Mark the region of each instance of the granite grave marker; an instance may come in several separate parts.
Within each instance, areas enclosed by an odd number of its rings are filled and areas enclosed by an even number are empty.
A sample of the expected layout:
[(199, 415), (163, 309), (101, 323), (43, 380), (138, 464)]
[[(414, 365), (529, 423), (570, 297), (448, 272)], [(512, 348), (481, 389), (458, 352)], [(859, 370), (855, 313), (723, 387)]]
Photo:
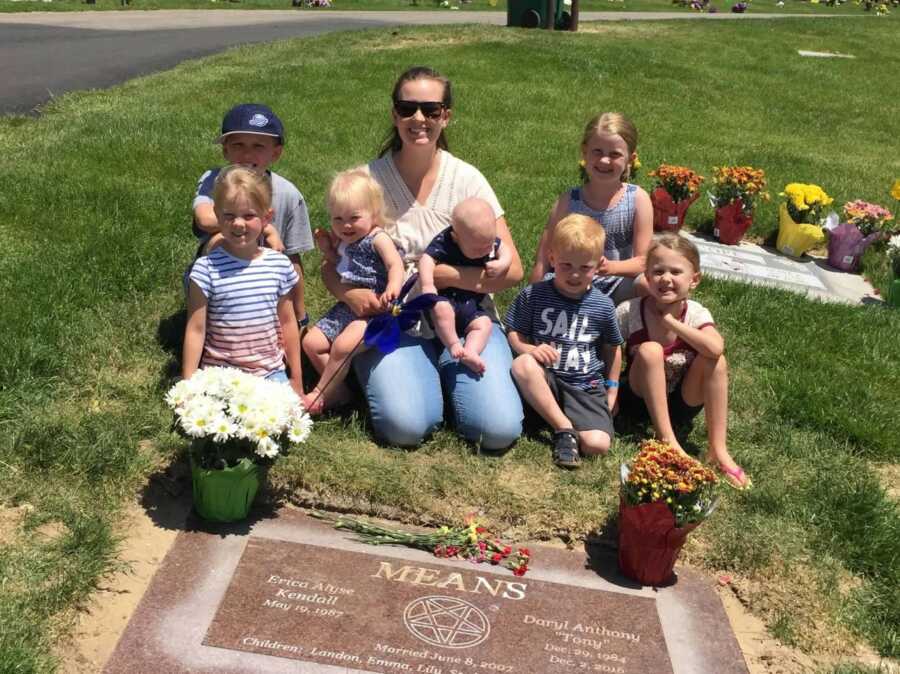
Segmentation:
[(104, 671), (110, 674), (183, 674), (201, 672), (236, 674), (329, 674), (415, 672), (419, 674), (540, 674), (601, 672), (627, 674), (746, 674), (746, 667), (721, 604), (707, 577), (681, 568), (677, 585), (657, 590), (637, 586), (617, 574), (614, 551), (597, 545), (571, 551), (540, 546), (532, 547), (534, 565), (525, 577), (516, 577), (506, 569), (436, 558), (425, 552), (390, 546), (370, 547), (299, 512), (288, 509), (250, 526), (224, 526), (181, 532), (141, 601)]
[(463, 674), (516, 672), (525, 661), (536, 671), (551, 673), (575, 671), (617, 674), (672, 673), (654, 600), (512, 576), (480, 573), (484, 569), (469, 564), (452, 567), (291, 543), (258, 539), (250, 540), (203, 643), (208, 645), (330, 664), (338, 664), (373, 672), (417, 672), (425, 674)]

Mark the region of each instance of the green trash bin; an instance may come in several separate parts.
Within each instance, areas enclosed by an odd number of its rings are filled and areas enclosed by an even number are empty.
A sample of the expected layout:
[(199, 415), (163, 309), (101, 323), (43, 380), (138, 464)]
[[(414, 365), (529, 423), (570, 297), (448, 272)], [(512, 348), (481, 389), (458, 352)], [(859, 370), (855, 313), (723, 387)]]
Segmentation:
[(564, 0), (508, 0), (507, 19), (507, 26), (514, 27), (534, 28), (541, 27), (546, 29), (569, 30), (572, 26), (571, 4), (565, 4)]

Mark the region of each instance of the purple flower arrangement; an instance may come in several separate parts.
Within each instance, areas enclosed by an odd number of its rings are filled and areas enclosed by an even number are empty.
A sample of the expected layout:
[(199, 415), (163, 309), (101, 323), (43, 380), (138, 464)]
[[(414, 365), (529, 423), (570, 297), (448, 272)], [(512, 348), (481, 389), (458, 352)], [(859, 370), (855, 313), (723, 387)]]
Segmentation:
[(673, 4), (688, 8), (695, 11), (704, 11), (709, 9), (709, 0), (673, 0)]
[(734, 13), (744, 13), (748, 9), (749, 5), (747, 2), (738, 2), (732, 5), (731, 11)]

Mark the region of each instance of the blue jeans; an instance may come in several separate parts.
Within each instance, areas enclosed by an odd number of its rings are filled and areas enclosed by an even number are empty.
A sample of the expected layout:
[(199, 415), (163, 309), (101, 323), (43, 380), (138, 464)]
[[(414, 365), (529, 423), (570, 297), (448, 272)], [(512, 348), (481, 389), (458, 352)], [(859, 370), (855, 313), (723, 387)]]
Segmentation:
[(496, 324), (481, 356), (486, 364), (485, 376), (477, 377), (465, 366), (454, 360), (438, 341), (403, 335), (398, 348), (387, 356), (372, 348), (355, 357), (352, 365), (364, 390), (376, 436), (391, 445), (410, 447), (419, 445), (443, 420), (443, 393), (447, 394), (453, 414), (457, 431), (465, 439), (479, 444), (484, 449), (495, 450), (507, 448), (522, 434), (523, 405), (510, 374), (512, 354), (503, 331)]
[(272, 372), (263, 378), (267, 380), (279, 383), (289, 383), (289, 380), (286, 371), (283, 369)]

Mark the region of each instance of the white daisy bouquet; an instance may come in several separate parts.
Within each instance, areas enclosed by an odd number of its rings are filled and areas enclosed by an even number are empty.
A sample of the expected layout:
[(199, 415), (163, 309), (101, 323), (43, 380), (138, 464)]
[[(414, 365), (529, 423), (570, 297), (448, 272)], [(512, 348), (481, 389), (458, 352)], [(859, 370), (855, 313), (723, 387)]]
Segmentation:
[(190, 379), (179, 381), (166, 393), (166, 403), (175, 411), (178, 429), (191, 439), (201, 466), (205, 468), (225, 468), (245, 458), (258, 462), (275, 458), (289, 447), (303, 443), (310, 434), (312, 422), (294, 391), (285, 384), (266, 380), (233, 368), (213, 367), (197, 371)]
[(900, 233), (891, 237), (889, 240), (887, 248), (887, 254), (895, 279), (900, 279)]

